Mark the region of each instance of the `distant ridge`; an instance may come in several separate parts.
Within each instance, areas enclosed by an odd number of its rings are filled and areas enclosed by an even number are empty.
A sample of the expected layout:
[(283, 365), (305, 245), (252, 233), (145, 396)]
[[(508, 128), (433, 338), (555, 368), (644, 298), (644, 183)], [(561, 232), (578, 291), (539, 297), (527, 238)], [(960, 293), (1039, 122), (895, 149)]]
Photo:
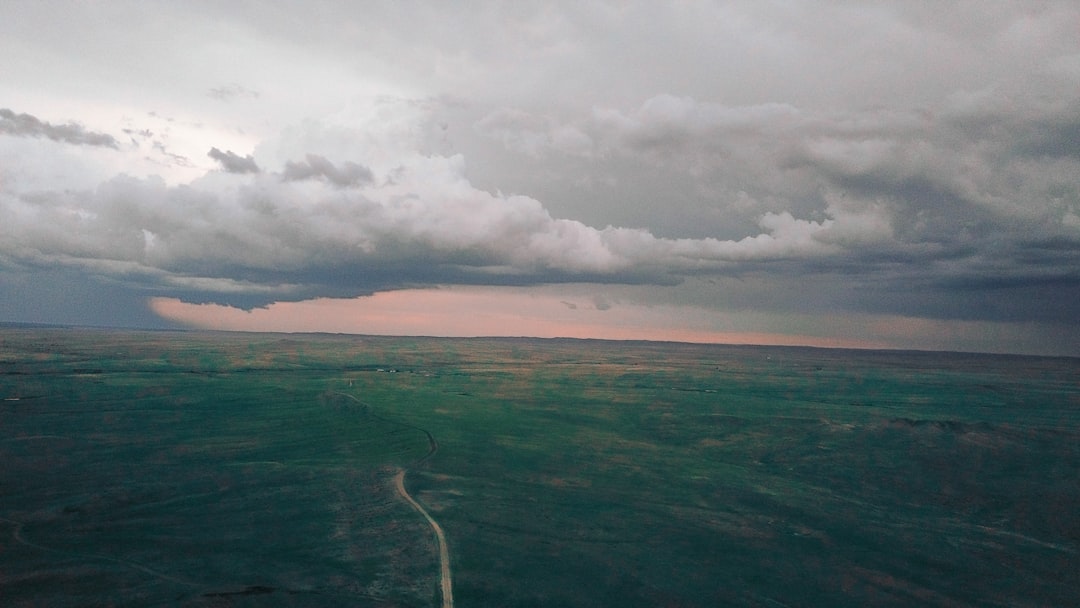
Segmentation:
[(201, 331), (184, 328), (158, 327), (114, 326), (70, 324), (30, 322), (8, 321), (0, 321), (0, 329), (61, 329), (84, 330), (131, 331), (136, 332), (178, 332)]
[(19, 322), (13, 321), (0, 321), (0, 328), (72, 328), (77, 326), (51, 323)]
[(348, 339), (353, 338), (377, 340), (416, 339), (422, 340), (512, 342), (562, 344), (601, 344), (645, 346), (671, 346), (709, 348), (760, 349), (793, 352), (844, 352), (865, 354), (929, 356), (933, 355), (991, 357), (1008, 357), (1062, 359), (1080, 359), (1078, 355), (1062, 354), (991, 352), (902, 348), (882, 348), (785, 344), (759, 344), (708, 342), (687, 342), (672, 340), (522, 336), (458, 336), (374, 334), (339, 332), (262, 331), (167, 327), (107, 326), (9, 321), (0, 321), (0, 329), (56, 329), (127, 332), (184, 333), (192, 334), (271, 335), (299, 337)]

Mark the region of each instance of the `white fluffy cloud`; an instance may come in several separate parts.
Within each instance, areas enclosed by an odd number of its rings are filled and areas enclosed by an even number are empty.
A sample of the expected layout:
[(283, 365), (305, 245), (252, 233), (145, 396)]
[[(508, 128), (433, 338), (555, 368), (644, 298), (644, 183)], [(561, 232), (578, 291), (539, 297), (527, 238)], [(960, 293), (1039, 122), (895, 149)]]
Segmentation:
[[(526, 196), (495, 194), (475, 188), (466, 177), (463, 157), (408, 154), (389, 163), (383, 149), (380, 164), (394, 168), (377, 176), (358, 162), (346, 161), (337, 166), (316, 153), (285, 164), (280, 173), (247, 171), (255, 159), (222, 152), (223, 161), (243, 164), (229, 173), (210, 174), (190, 184), (171, 186), (159, 179), (117, 176), (88, 191), (5, 192), (0, 199), (0, 252), (13, 263), (73, 265), (158, 288), (171, 284), (202, 291), (268, 293), (286, 297), (298, 291), (309, 295), (328, 288), (318, 277), (336, 276), (334, 292), (354, 293), (416, 282), (447, 280), (506, 282), (541, 282), (553, 280), (673, 281), (686, 272), (721, 271), (733, 263), (827, 254), (840, 250), (845, 239), (835, 237), (847, 221), (845, 216), (814, 222), (794, 218), (789, 212), (768, 213), (759, 218), (762, 232), (739, 240), (658, 238), (645, 229), (589, 226), (576, 220), (552, 217), (540, 201)], [(309, 144), (327, 135), (332, 146), (338, 135), (332, 127), (311, 126), (312, 133), (297, 139)], [(379, 269), (390, 267), (400, 276), (396, 280)], [(399, 130), (391, 127), (384, 135), (398, 138)], [(372, 125), (367, 137), (377, 139)], [(294, 135), (281, 145), (293, 145)], [(380, 148), (374, 140), (365, 145)]]

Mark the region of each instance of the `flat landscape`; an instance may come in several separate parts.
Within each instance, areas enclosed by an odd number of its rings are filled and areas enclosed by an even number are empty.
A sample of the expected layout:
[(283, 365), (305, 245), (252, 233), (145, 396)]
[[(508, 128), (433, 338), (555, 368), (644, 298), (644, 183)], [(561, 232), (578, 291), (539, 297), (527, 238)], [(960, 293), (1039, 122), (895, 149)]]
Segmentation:
[(396, 489), (396, 479), (445, 534), (458, 607), (733, 606), (1067, 606), (1080, 601), (1080, 359), (963, 354), (568, 340), (395, 338), (328, 335), (215, 333), (0, 327), (0, 606), (439, 606), (443, 600), (439, 546), (431, 523)]

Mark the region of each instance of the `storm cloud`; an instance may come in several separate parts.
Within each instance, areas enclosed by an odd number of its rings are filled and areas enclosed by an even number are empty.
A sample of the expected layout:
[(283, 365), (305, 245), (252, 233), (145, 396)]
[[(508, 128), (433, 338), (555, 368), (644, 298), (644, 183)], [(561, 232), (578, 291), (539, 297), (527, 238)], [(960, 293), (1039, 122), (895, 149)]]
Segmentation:
[(60, 142), (77, 145), (100, 146), (112, 148), (117, 148), (117, 141), (109, 134), (90, 131), (81, 125), (75, 123), (53, 124), (43, 121), (32, 115), (24, 113), (18, 113), (6, 108), (0, 108), (0, 135), (7, 135), (23, 137), (43, 137)]
[[(87, 192), (38, 192), (0, 199), (0, 213), (11, 220), (0, 228), (2, 254), (20, 263), (69, 265), (157, 288), (170, 286), (211, 293), (245, 292), (279, 298), (334, 294), (354, 295), (380, 289), (446, 281), (488, 284), (522, 284), (558, 281), (645, 282), (671, 284), (687, 273), (719, 272), (745, 262), (828, 256), (842, 251), (843, 230), (859, 216), (842, 214), (817, 222), (798, 219), (785, 212), (761, 217), (761, 233), (736, 240), (658, 238), (646, 230), (614, 227), (595, 228), (573, 220), (552, 217), (539, 201), (525, 196), (500, 196), (473, 188), (464, 175), (462, 157), (418, 157), (399, 167), (380, 186), (354, 185), (345, 180), (283, 181), (272, 175), (253, 175), (223, 186), (212, 181), (172, 187), (159, 180), (116, 177)], [(296, 163), (289, 163), (285, 175), (295, 174)]]
[[(290, 16), (308, 8), (283, 0), (258, 13), (225, 4), (196, 11), (99, 9), (120, 22), (138, 18), (141, 27), (119, 33), (91, 28), (84, 37), (95, 53), (85, 53), (48, 3), (36, 4), (0, 27), (0, 51), (13, 58), (33, 52), (67, 53), (46, 72), (11, 67), (0, 92), (30, 115), (0, 109), (0, 279), (47, 271), (151, 295), (251, 307), (278, 301), (452, 285), (578, 286), (596, 306), (565, 310), (615, 310), (623, 302), (795, 315), (848, 314), (1009, 323), (1014, 336), (1039, 323), (1041, 335), (1080, 336), (1080, 11), (1074, 3), (954, 4), (793, 2), (782, 7), (760, 3), (555, 3), (545, 8), (492, 3), (467, 14), (437, 4), (418, 9), (323, 2), (301, 29)], [(209, 80), (202, 67), (219, 64), (221, 52), (182, 43), (235, 27), (245, 35), (218, 37), (234, 61)], [(124, 64), (111, 35), (146, 51)]]
[(372, 182), (374, 177), (370, 169), (349, 161), (342, 163), (340, 167), (336, 166), (326, 158), (315, 154), (308, 154), (304, 161), (287, 162), (282, 173), (283, 179), (293, 181), (298, 180), (322, 178), (335, 185), (345, 187), (362, 185)]
[(223, 152), (215, 147), (208, 152), (207, 156), (219, 162), (224, 170), (231, 173), (259, 173), (260, 169), (255, 162), (254, 158), (250, 155), (242, 157), (230, 150)]

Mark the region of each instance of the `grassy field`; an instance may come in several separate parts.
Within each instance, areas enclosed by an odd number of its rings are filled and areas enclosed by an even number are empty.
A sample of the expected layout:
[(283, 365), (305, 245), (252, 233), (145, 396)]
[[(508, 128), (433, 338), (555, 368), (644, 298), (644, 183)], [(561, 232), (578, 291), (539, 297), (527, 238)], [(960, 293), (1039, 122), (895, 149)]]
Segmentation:
[[(193, 606), (436, 606), (438, 566), (434, 540), (426, 522), (395, 494), (391, 478), (398, 467), (408, 470), (406, 486), (447, 532), (457, 606), (1065, 606), (1080, 600), (1080, 359), (548, 340), (473, 340), (3, 328), (0, 339), (0, 604), (13, 606), (164, 605)], [(440, 448), (430, 458), (429, 432)]]

